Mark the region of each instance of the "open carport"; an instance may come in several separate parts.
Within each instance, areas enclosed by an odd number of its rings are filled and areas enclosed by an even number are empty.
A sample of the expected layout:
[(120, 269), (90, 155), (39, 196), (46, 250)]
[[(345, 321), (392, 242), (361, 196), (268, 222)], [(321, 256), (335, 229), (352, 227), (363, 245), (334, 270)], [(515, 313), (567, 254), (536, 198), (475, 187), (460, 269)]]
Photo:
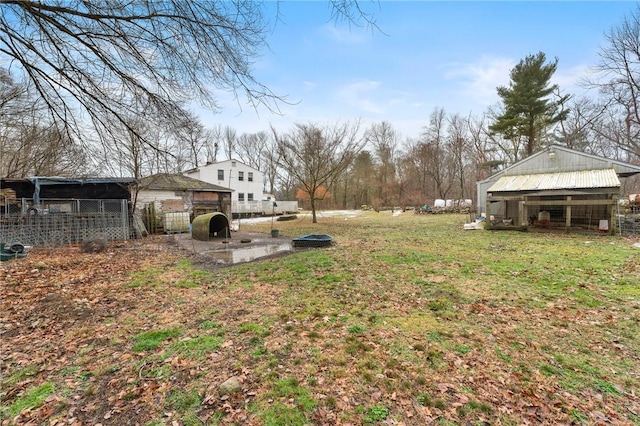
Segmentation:
[(192, 238), (201, 241), (208, 241), (214, 238), (230, 238), (230, 227), (228, 218), (224, 213), (218, 212), (205, 214), (195, 217), (192, 223)]

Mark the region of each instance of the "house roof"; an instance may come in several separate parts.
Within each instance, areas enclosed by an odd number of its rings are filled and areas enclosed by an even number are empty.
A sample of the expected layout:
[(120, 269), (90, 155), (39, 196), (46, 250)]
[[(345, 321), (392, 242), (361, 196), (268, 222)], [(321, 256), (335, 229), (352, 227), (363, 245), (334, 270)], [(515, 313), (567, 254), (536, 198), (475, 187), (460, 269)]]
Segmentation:
[(501, 177), (486, 191), (491, 192), (510, 192), (540, 190), (577, 189), (596, 188), (609, 188), (620, 187), (620, 182), (618, 178), (618, 174), (615, 169), (602, 169), (600, 170), (588, 170), (565, 172), (514, 175)]
[(232, 189), (223, 187), (218, 185), (206, 182), (180, 174), (156, 174), (139, 179), (139, 185), (141, 189), (152, 190), (165, 190), (198, 191), (221, 192), (232, 193)]

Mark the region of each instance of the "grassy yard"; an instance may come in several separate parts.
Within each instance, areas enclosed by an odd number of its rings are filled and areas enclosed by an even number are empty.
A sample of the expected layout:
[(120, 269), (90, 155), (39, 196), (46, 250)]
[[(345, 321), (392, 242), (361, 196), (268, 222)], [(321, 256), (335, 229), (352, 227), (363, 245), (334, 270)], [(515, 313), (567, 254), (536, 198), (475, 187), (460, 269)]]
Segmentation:
[[(281, 235), (293, 237), (312, 232), (332, 234), (337, 245), (222, 269), (209, 268), (201, 259), (171, 246), (169, 236), (112, 245), (105, 253), (84, 254), (76, 247), (36, 250), (25, 259), (0, 264), (2, 372), (0, 387), (0, 423), (4, 424), (127, 425), (403, 425), (640, 424), (640, 249), (632, 245), (639, 241), (612, 236), (500, 231), (462, 231), (462, 224), (470, 218), (460, 215), (424, 215), (365, 212), (357, 216), (321, 217), (316, 225), (306, 216), (277, 224)], [(219, 386), (233, 376), (241, 389), (227, 394)], [(271, 224), (243, 224), (243, 230), (269, 232)]]

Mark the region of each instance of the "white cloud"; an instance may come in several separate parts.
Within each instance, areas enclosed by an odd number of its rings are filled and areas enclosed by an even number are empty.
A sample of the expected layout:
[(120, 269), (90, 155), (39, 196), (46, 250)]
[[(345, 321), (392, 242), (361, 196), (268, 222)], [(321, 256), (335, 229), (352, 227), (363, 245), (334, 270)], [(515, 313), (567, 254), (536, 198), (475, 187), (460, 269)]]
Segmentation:
[(329, 23), (321, 27), (321, 28), (326, 37), (337, 43), (350, 45), (361, 44), (370, 40), (370, 34), (365, 33), (360, 27), (351, 27), (347, 26), (339, 27), (333, 23)]
[(338, 90), (337, 94), (338, 98), (346, 104), (356, 108), (360, 111), (377, 114), (382, 114), (385, 112), (385, 108), (379, 103), (373, 100), (376, 96), (378, 88), (380, 88), (382, 83), (378, 81), (366, 80), (361, 80), (347, 85)]
[(310, 91), (315, 89), (317, 86), (317, 84), (313, 82), (307, 81), (303, 81), (302, 83), (305, 89), (306, 90)]
[(510, 70), (515, 66), (516, 62), (510, 58), (491, 57), (485, 56), (472, 63), (459, 63), (450, 65), (450, 70), (445, 74), (445, 78), (449, 80), (456, 80), (460, 89), (457, 91), (460, 96), (468, 98), (479, 104), (488, 106), (496, 102), (498, 98), (496, 87), (508, 84)]
[[(472, 63), (457, 63), (449, 66), (449, 71), (445, 74), (445, 78), (457, 84), (457, 95), (470, 100), (486, 107), (494, 104), (500, 100), (496, 89), (500, 86), (508, 86), (510, 79), (510, 71), (516, 65), (517, 61), (508, 58), (492, 57), (485, 56)], [(576, 95), (586, 93), (586, 89), (580, 86), (581, 81), (590, 74), (589, 65), (579, 64), (568, 68), (559, 68), (551, 79), (551, 84), (558, 84), (563, 94), (572, 94)]]
[(562, 94), (582, 95), (586, 94), (587, 90), (586, 88), (581, 86), (582, 81), (592, 75), (589, 65), (580, 64), (566, 69), (557, 69), (551, 80), (553, 84), (558, 84)]

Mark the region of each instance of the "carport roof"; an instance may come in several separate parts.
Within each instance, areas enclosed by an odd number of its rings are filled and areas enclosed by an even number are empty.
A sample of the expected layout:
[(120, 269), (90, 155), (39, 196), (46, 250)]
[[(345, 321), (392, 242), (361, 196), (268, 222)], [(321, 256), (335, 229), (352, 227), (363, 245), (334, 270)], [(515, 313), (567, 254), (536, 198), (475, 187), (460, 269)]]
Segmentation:
[(599, 170), (590, 170), (533, 174), (502, 176), (486, 191), (491, 192), (511, 192), (541, 190), (576, 189), (597, 188), (612, 188), (621, 186), (617, 173), (614, 169), (601, 169)]

